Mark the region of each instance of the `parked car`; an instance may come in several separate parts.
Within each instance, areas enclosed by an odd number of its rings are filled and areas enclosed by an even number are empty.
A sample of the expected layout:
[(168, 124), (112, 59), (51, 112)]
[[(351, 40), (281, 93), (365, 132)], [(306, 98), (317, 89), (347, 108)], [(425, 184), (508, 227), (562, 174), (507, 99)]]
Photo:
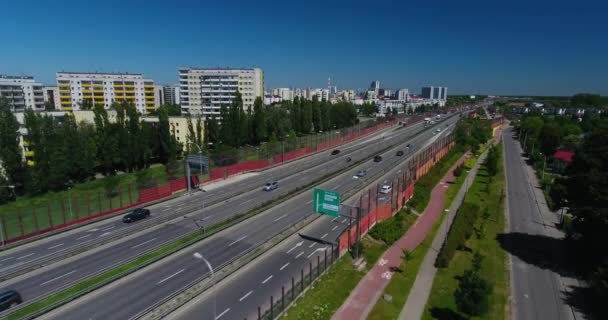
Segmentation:
[(359, 177), (364, 177), (366, 174), (366, 170), (359, 170), (358, 172), (357, 170), (356, 176)]
[(7, 290), (0, 292), (0, 312), (6, 310), (15, 306), (22, 303), (22, 299), (20, 295), (17, 291), (13, 290)]
[(150, 217), (150, 211), (149, 209), (141, 208), (137, 208), (129, 213), (123, 217), (122, 221), (125, 223), (129, 223), (144, 219)]
[(265, 191), (271, 191), (278, 188), (278, 183), (277, 181), (267, 182), (263, 189)]
[(336, 149), (332, 151), (331, 154), (332, 155), (336, 155), (340, 153), (341, 151), (338, 149)]
[(392, 187), (389, 185), (383, 185), (380, 189), (380, 193), (385, 194), (387, 194), (391, 192), (392, 191)]
[(396, 153), (396, 156), (403, 156), (404, 152), (402, 150), (398, 150)]
[(382, 156), (378, 155), (377, 154), (374, 158), (374, 162), (378, 162), (382, 161)]

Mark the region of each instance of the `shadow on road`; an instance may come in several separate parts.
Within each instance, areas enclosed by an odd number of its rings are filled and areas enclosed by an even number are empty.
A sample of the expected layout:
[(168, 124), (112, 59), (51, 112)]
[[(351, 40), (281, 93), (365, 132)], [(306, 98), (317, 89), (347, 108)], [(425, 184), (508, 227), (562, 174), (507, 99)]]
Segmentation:
[(442, 320), (466, 320), (467, 318), (452, 310), (448, 308), (431, 307), (430, 312), (431, 316), (435, 319)]

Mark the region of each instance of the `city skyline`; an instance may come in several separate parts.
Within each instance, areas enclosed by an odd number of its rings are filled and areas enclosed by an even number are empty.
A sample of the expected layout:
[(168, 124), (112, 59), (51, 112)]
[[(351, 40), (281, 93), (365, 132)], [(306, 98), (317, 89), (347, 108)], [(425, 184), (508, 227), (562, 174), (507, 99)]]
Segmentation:
[[(64, 71), (141, 73), (161, 84), (178, 84), (179, 67), (259, 67), (265, 70), (265, 87), (326, 87), (328, 77), (337, 88), (364, 89), (376, 78), (387, 88), (409, 88), (414, 94), (423, 86), (435, 84), (445, 86), (454, 94), (537, 95), (571, 95), (578, 92), (608, 94), (605, 78), (608, 68), (603, 58), (608, 51), (608, 44), (599, 40), (608, 30), (601, 17), (605, 4), (583, 1), (575, 3), (538, 1), (532, 4), (518, 1), (503, 5), (470, 1), (466, 3), (448, 4), (441, 10), (419, 1), (375, 3), (373, 7), (363, 2), (308, 3), (304, 6), (266, 2), (252, 4), (245, 2), (218, 3), (181, 1), (174, 6), (162, 6), (162, 2), (113, 2), (93, 3), (89, 9), (99, 17), (112, 17), (110, 24), (107, 19), (91, 20), (87, 14), (79, 13), (78, 1), (64, 1), (59, 8), (41, 0), (26, 4), (15, 2), (5, 4), (5, 8), (13, 13), (0, 22), (0, 28), (15, 30), (16, 41), (6, 42), (0, 65), (0, 74), (30, 75), (44, 84), (53, 84), (56, 72)], [(239, 23), (227, 23), (227, 17), (237, 17)], [(56, 19), (62, 15), (69, 15), (68, 19)], [(375, 14), (364, 14), (371, 9)]]

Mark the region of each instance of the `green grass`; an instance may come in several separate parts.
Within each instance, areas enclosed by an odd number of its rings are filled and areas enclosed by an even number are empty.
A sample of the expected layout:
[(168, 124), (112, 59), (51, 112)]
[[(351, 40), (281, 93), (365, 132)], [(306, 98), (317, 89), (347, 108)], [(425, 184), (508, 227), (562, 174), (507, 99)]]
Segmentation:
[[(438, 230), (445, 215), (442, 213), (441, 217), (435, 222), (432, 228), (420, 245), (410, 253), (408, 258), (401, 261), (400, 268), (403, 272), (394, 273), (389, 283), (385, 289), (384, 294), (392, 295), (392, 301), (388, 302), (381, 298), (376, 303), (369, 315), (367, 320), (397, 319), (404, 305), (423, 261)], [(455, 183), (450, 185), (446, 192), (444, 208), (448, 208), (451, 204), (455, 196), (465, 180), (466, 174), (464, 172), (461, 176), (456, 178)], [(471, 157), (472, 162), (471, 167), (475, 162), (477, 158)]]
[(488, 312), (480, 317), (476, 317), (473, 319), (505, 319), (508, 290), (507, 286), (508, 282), (506, 264), (506, 254), (496, 239), (496, 235), (504, 231), (504, 217), (503, 206), (504, 178), (501, 159), (499, 159), (501, 171), (492, 179), (488, 193), (487, 185), (489, 181), (485, 167), (481, 167), (475, 180), (465, 198), (465, 202), (473, 203), (479, 205), (483, 216), (483, 212), (487, 208), (490, 215), (487, 219), (480, 217), (474, 227), (480, 231), (480, 238), (474, 234), (465, 244), (472, 252), (457, 251), (447, 268), (438, 270), (434, 280), (432, 290), (422, 319), (436, 319), (432, 314), (431, 309), (436, 308), (448, 309), (457, 313), (457, 310), (453, 295), (458, 285), (457, 277), (463, 274), (465, 270), (470, 269), (474, 252), (479, 252), (484, 256), (480, 275), (491, 284), (493, 289), (490, 299), (490, 308)]
[[(367, 269), (360, 272), (356, 270), (350, 254), (345, 254), (335, 262), (335, 264), (324, 274), (311, 287), (304, 295), (296, 299), (296, 301), (286, 312), (281, 319), (295, 319), (317, 320), (330, 319), (337, 310), (348, 297), (352, 291), (363, 277), (367, 271)], [(362, 254), (366, 262), (366, 268), (373, 266), (386, 249), (386, 245), (379, 241), (371, 239), (367, 236), (362, 239), (363, 248)]]
[[(140, 200), (137, 185), (137, 172), (118, 175), (118, 192), (112, 197), (107, 197), (104, 187), (104, 178), (77, 184), (69, 191), (51, 192), (41, 195), (30, 197), (20, 197), (15, 201), (0, 206), (0, 215), (6, 228), (5, 238), (9, 239), (74, 220), (131, 204)], [(168, 182), (165, 166), (156, 166), (145, 170), (143, 174), (152, 185), (160, 185)], [(70, 195), (72, 200), (70, 213)]]

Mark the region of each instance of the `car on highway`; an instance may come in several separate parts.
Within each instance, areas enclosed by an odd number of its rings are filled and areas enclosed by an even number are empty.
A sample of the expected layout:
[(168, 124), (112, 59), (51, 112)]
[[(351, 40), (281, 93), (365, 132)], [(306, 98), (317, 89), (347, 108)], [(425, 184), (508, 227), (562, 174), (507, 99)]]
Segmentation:
[(13, 290), (7, 290), (0, 292), (0, 312), (16, 306), (17, 305), (22, 303), (22, 299), (20, 295), (17, 291)]
[(403, 156), (404, 152), (402, 150), (398, 150), (396, 153), (396, 156)]
[(129, 223), (144, 219), (150, 217), (150, 211), (149, 209), (141, 208), (137, 208), (129, 213), (123, 217), (122, 221), (125, 223)]
[(442, 130), (439, 128), (438, 128), (436, 129), (436, 133), (438, 133)]
[(271, 181), (266, 183), (263, 189), (265, 191), (271, 191), (278, 188), (278, 182), (276, 181)]
[(338, 149), (336, 149), (332, 151), (331, 154), (332, 155), (336, 155), (340, 153), (341, 151)]
[(355, 176), (358, 177), (364, 177), (366, 174), (366, 170), (359, 170), (357, 171)]
[(377, 154), (374, 158), (374, 162), (381, 162), (382, 160), (382, 156), (378, 155)]
[(411, 144), (407, 144), (406, 147), (407, 151), (408, 150), (413, 146)]
[(379, 192), (383, 194), (387, 194), (391, 192), (392, 191), (392, 187), (389, 185), (383, 185), (380, 189), (380, 191)]

